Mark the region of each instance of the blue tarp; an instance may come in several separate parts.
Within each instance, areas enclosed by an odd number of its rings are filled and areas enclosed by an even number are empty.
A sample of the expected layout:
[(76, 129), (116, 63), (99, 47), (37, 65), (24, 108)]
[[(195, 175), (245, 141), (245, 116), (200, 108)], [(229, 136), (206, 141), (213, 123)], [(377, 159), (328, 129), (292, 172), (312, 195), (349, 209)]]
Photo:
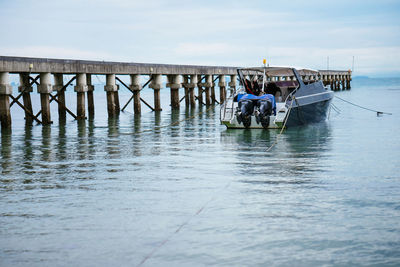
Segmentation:
[(276, 106), (275, 97), (271, 94), (263, 94), (265, 95), (258, 96), (251, 94), (240, 94), (237, 96), (237, 100), (238, 102), (241, 100), (257, 100), (266, 99), (271, 101), (272, 102), (274, 114), (276, 114)]

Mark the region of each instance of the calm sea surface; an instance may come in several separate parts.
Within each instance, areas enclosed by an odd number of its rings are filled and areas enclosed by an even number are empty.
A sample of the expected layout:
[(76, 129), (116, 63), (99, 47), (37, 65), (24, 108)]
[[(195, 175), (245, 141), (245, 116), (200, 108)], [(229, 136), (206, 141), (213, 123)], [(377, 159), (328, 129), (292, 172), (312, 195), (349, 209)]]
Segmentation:
[[(200, 109), (186, 110), (183, 102), (180, 112), (171, 113), (169, 106), (169, 89), (162, 90), (163, 111), (159, 114), (150, 112), (143, 104), (141, 119), (132, 115), (132, 105), (115, 120), (107, 120), (105, 94), (99, 86), (95, 92), (96, 118), (79, 123), (69, 117), (65, 123), (59, 123), (55, 103), (52, 112), (53, 126), (25, 126), (22, 111), (15, 105), (12, 109), (13, 123), (12, 132), (2, 130), (0, 148), (0, 266), (7, 266), (231, 266), (241, 266), (400, 265), (400, 79), (384, 80), (355, 80), (351, 91), (335, 93), (340, 97), (371, 108), (391, 112), (392, 116), (377, 117), (375, 113), (355, 108), (335, 98), (334, 103), (341, 113), (332, 110), (328, 121), (317, 125), (288, 129), (269, 153), (265, 151), (276, 139), (279, 132), (275, 130), (228, 130), (219, 123), (219, 106), (207, 111), (203, 106), (202, 114), (173, 126), (154, 130), (156, 125), (164, 126), (197, 114)], [(68, 88), (68, 105), (74, 111), (75, 94)], [(131, 95), (122, 89), (120, 93), (121, 107)], [(152, 104), (152, 90), (145, 89), (142, 96)], [(39, 100), (35, 92), (33, 101), (37, 112)]]

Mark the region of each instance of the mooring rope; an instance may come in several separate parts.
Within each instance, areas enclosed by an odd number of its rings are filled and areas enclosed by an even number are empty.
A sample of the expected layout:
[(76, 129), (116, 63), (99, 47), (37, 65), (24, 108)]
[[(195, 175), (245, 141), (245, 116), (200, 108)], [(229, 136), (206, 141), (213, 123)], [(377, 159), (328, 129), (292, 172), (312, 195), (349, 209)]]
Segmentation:
[(340, 114), (341, 112), (341, 111), (337, 106), (332, 103), (330, 103), (330, 106), (333, 108), (331, 109), (335, 109), (333, 110)]
[[(208, 204), (215, 200), (221, 191), (225, 189), (230, 185), (232, 181), (230, 181), (207, 201), (191, 216), (185, 221), (177, 227), (177, 229), (173, 232), (157, 246), (153, 248), (153, 250), (143, 258), (143, 260), (136, 266), (142, 266), (146, 261), (152, 257), (154, 253), (160, 249), (163, 246), (175, 235), (179, 233), (181, 229), (189, 223), (194, 217), (198, 215), (206, 208)], [(176, 125), (180, 124), (179, 123), (193, 119), (209, 111), (216, 107), (213, 105), (203, 111), (199, 112), (196, 114), (186, 118), (166, 125), (160, 126), (158, 126), (152, 129), (143, 130), (141, 131), (135, 132), (132, 134), (137, 134), (146, 132), (150, 132), (164, 128), (170, 127)], [(127, 112), (133, 114), (133, 113), (126, 111)]]
[(287, 116), (285, 118), (284, 123), (280, 132), (277, 136), (274, 142), (266, 151), (269, 152), (277, 143), (279, 138), (282, 134), (285, 129), (286, 124), (290, 115), (291, 110), (293, 105), (293, 103), (295, 99), (295, 97), (293, 96), (290, 107), (289, 107)]
[(375, 110), (365, 107), (362, 106), (351, 102), (342, 98), (339, 97), (335, 95), (335, 97), (347, 103), (360, 108), (363, 109), (377, 113), (377, 115), (387, 114), (388, 115), (392, 115), (392, 113), (380, 111)]
[(138, 267), (143, 265), (147, 260), (151, 258), (154, 254), (156, 252), (168, 242), (172, 237), (180, 232), (182, 228), (189, 224), (191, 220), (202, 212), (211, 202), (215, 201), (222, 191), (227, 189), (233, 181), (229, 181), (229, 182), (219, 190), (207, 201), (193, 214), (185, 221), (177, 227), (177, 229), (173, 232), (166, 238), (148, 254), (144, 257), (142, 261), (137, 265)]
[(339, 111), (342, 111), (331, 102), (329, 107), (328, 116), (328, 120), (330, 120), (331, 114), (331, 110), (334, 110), (338, 116), (340, 114), (342, 113)]
[[(173, 232), (158, 245), (159, 246), (154, 247), (152, 251), (143, 258), (143, 260), (136, 266), (141, 266), (149, 259), (174, 236), (180, 232), (182, 228), (189, 224), (192, 219), (196, 216), (200, 214), (204, 209), (220, 195), (220, 192), (228, 188), (232, 181), (229, 181), (226, 185), (219, 190), (207, 201), (191, 216), (181, 224), (177, 227), (177, 229)], [(167, 125), (157, 127), (157, 129), (165, 128), (168, 127), (176, 125), (184, 121), (190, 120), (214, 108), (214, 106), (210, 106), (209, 108), (205, 110), (187, 118), (177, 121)], [(145, 130), (138, 132), (134, 132), (136, 133), (140, 133), (152, 131), (157, 130), (155, 129), (147, 129), (149, 130)]]

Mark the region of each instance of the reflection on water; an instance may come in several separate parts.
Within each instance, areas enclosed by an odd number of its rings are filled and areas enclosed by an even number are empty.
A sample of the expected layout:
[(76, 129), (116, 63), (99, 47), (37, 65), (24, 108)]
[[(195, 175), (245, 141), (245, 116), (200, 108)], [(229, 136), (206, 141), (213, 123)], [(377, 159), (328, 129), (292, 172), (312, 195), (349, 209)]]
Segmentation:
[(32, 134), (33, 128), (30, 124), (25, 124), (25, 129), (23, 137), (23, 140), (21, 140), (23, 151), (23, 172), (26, 174), (30, 174), (34, 168), (34, 163), (33, 159), (35, 151), (34, 150), (32, 146)]
[[(41, 133), (42, 140), (40, 148), (41, 154), (41, 159), (39, 159), (43, 162), (47, 162), (51, 161), (52, 148), (51, 145), (52, 140), (51, 139), (51, 127), (50, 125), (46, 125), (42, 127), (42, 135)], [(43, 165), (43, 167), (46, 167), (46, 165)]]
[(120, 140), (119, 136), (120, 132), (119, 127), (119, 121), (118, 117), (112, 117), (108, 119), (108, 127), (107, 144), (106, 148), (107, 154), (106, 154), (108, 158), (113, 159), (119, 158), (121, 152), (120, 151), (121, 147), (120, 146)]
[[(400, 215), (398, 202), (400, 189), (396, 166), (400, 165), (400, 147), (398, 135), (400, 122), (396, 116), (378, 118), (347, 111), (346, 107), (336, 103), (344, 114), (329, 122), (286, 130), (280, 137), (279, 130), (229, 130), (219, 124), (219, 106), (207, 107), (183, 108), (179, 111), (144, 112), (139, 116), (126, 112), (117, 117), (107, 119), (106, 111), (96, 110), (96, 118), (80, 121), (66, 120), (46, 126), (13, 125), (13, 131), (1, 130), (0, 154), (0, 265), (8, 266), (77, 265), (136, 265), (158, 247), (146, 263), (150, 266), (237, 265), (243, 266), (286, 265), (394, 265), (400, 261), (398, 236)], [(400, 113), (396, 100), (398, 91), (390, 90), (386, 104), (394, 114)], [(371, 135), (377, 140), (385, 140), (377, 144), (371, 143)], [(265, 151), (279, 138), (272, 151)]]
[(155, 111), (154, 114), (154, 123), (156, 126), (160, 126), (161, 124), (161, 112), (159, 111)]
[(58, 128), (58, 134), (57, 141), (58, 139), (57, 152), (57, 157), (59, 161), (65, 161), (67, 158), (67, 148), (66, 129), (66, 125), (64, 121), (62, 124), (61, 122)]
[(12, 153), (12, 148), (11, 144), (12, 140), (12, 133), (11, 129), (5, 129), (1, 128), (1, 151), (2, 161), (1, 159), (2, 174), (5, 174), (10, 172), (10, 165), (11, 167), (10, 161)]
[(317, 153), (321, 152), (315, 156), (318, 157), (323, 152), (330, 149), (331, 141), (331, 127), (328, 122), (322, 122), (322, 123), (301, 127), (297, 127), (289, 129), (285, 133), (284, 137), (287, 142), (292, 153), (300, 154), (306, 156), (313, 152)]
[[(321, 123), (319, 124), (294, 128), (286, 130), (283, 135), (279, 135), (280, 130), (265, 131), (260, 129), (248, 130), (227, 130), (221, 133), (221, 140), (226, 144), (229, 152), (238, 158), (237, 167), (242, 176), (241, 181), (245, 183), (266, 184), (294, 184), (309, 183), (309, 177), (313, 177), (315, 171), (320, 173), (324, 170), (323, 161), (321, 165), (320, 159), (331, 150), (330, 127), (328, 123)], [(266, 152), (269, 147), (274, 144), (277, 139), (276, 145), (268, 152)]]

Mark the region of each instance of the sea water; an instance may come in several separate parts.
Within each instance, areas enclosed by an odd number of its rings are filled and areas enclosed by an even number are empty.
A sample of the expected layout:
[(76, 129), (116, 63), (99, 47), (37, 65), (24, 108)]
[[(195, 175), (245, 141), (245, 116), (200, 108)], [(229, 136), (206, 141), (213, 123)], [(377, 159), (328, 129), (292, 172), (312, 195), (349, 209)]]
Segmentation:
[[(12, 131), (2, 129), (0, 147), (0, 266), (243, 266), (400, 265), (400, 79), (354, 79), (351, 90), (334, 93), (339, 97), (366, 107), (393, 113), (381, 116), (334, 99), (333, 103), (338, 111), (331, 110), (329, 120), (323, 123), (288, 129), (280, 136), (278, 130), (228, 130), (219, 123), (219, 106), (186, 109), (183, 101), (179, 112), (171, 112), (169, 105), (169, 89), (162, 90), (163, 111), (155, 114), (142, 104), (143, 116), (133, 116), (131, 105), (115, 119), (107, 119), (105, 95), (101, 87), (96, 87), (95, 96), (96, 114), (94, 119), (78, 122), (69, 117), (65, 122), (58, 122), (56, 105), (52, 103), (52, 118), (54, 122), (51, 126), (25, 126), (22, 112), (17, 106), (12, 107), (13, 122)], [(75, 94), (68, 88), (66, 105), (75, 111)], [(141, 96), (152, 104), (152, 90), (144, 89)], [(121, 106), (130, 98), (129, 92), (120, 90)], [(32, 94), (35, 110), (39, 107), (38, 94)], [(266, 151), (277, 139), (277, 144), (268, 152)]]

